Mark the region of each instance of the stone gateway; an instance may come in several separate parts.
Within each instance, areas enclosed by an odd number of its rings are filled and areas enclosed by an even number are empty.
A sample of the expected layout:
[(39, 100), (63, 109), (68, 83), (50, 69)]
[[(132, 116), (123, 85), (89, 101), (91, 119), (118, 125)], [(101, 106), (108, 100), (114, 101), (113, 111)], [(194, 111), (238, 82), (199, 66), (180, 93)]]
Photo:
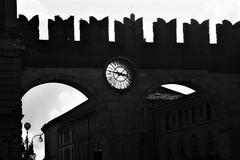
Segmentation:
[[(21, 160), (21, 131), (22, 107), (21, 98), (29, 90), (35, 86), (49, 82), (57, 82), (67, 84), (81, 91), (88, 97), (89, 101), (71, 112), (75, 118), (84, 118), (76, 122), (76, 129), (93, 119), (95, 128), (93, 133), (84, 135), (87, 148), (78, 144), (79, 150), (87, 149), (86, 153), (93, 153), (93, 156), (84, 156), (88, 159), (119, 160), (143, 160), (202, 159), (239, 160), (240, 128), (240, 69), (239, 65), (240, 53), (240, 36), (239, 23), (233, 24), (226, 20), (216, 25), (217, 35), (217, 44), (209, 44), (209, 20), (200, 23), (192, 19), (190, 24), (183, 23), (184, 43), (176, 43), (176, 19), (167, 22), (159, 18), (153, 24), (154, 41), (150, 43), (144, 41), (142, 25), (142, 17), (136, 20), (133, 14), (128, 18), (124, 18), (123, 23), (115, 20), (115, 42), (109, 42), (108, 35), (108, 17), (98, 21), (95, 17), (90, 17), (89, 22), (80, 19), (80, 41), (74, 41), (74, 16), (64, 20), (59, 16), (55, 16), (54, 20), (48, 20), (49, 40), (39, 40), (39, 18), (35, 16), (29, 20), (23, 15), (16, 16), (16, 0), (0, 0), (0, 160)], [(165, 84), (178, 84), (190, 87), (197, 92), (184, 96), (160, 87)], [(58, 152), (49, 152), (48, 143), (50, 139), (45, 139), (46, 151), (45, 160), (61, 159)], [(59, 136), (70, 135), (72, 131), (60, 126), (58, 132)], [(96, 152), (91, 145), (94, 141), (102, 152)], [(68, 114), (65, 119), (57, 121), (68, 126)], [(74, 160), (78, 152), (71, 155), (69, 160)], [(75, 142), (69, 141), (73, 147)], [(61, 145), (56, 149), (62, 150)], [(75, 133), (81, 132), (78, 129)]]

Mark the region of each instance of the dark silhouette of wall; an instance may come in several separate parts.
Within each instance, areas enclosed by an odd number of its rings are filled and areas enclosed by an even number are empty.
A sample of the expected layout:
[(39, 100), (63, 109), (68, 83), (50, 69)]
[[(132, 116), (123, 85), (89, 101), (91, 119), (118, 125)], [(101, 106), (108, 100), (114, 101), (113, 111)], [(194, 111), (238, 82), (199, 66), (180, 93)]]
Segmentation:
[(68, 20), (64, 20), (59, 16), (55, 16), (55, 20), (48, 20), (49, 38), (50, 41), (57, 42), (73, 41), (74, 39), (74, 23), (73, 25), (74, 17), (72, 16), (67, 19)]
[(92, 17), (89, 17), (89, 23), (86, 21), (81, 19), (80, 22), (80, 38), (82, 42), (93, 44), (98, 44), (100, 43), (102, 45), (107, 43), (108, 41), (108, 17), (106, 17), (103, 19), (99, 21), (94, 17), (90, 16)]
[[(28, 21), (23, 15), (20, 15), (18, 21), (19, 27), (19, 31), (26, 43), (31, 42), (28, 47), (34, 46), (42, 50), (46, 50), (45, 54), (50, 50), (49, 45), (52, 48), (59, 48), (51, 46), (63, 46), (67, 48), (68, 54), (76, 54), (77, 49), (82, 51), (78, 55), (96, 59), (98, 60), (90, 65), (100, 66), (109, 57), (113, 55), (126, 55), (130, 58), (134, 58), (138, 66), (139, 67), (152, 68), (156, 67), (165, 68), (183, 68), (206, 69), (212, 72), (239, 72), (237, 65), (239, 56), (238, 53), (239, 47), (237, 38), (239, 34), (237, 25), (232, 25), (225, 20), (222, 24), (217, 24), (217, 44), (209, 44), (209, 20), (200, 23), (193, 19), (192, 19), (190, 24), (186, 23), (183, 23), (184, 43), (176, 43), (176, 19), (173, 20), (167, 23), (164, 20), (160, 19), (153, 23), (154, 43), (145, 42), (143, 37), (142, 18), (135, 20), (134, 17), (132, 19), (124, 18), (124, 24), (115, 20), (115, 42), (108, 42), (108, 19), (107, 17), (99, 21), (94, 17), (90, 17), (89, 25), (85, 20), (80, 20), (80, 42), (74, 40), (73, 17), (69, 17), (67, 20), (63, 20), (58, 16), (55, 17), (55, 21), (49, 19), (49, 41), (45, 40), (38, 40), (39, 36), (38, 19), (37, 15)], [(91, 52), (87, 46), (90, 45), (94, 48), (102, 48), (97, 50), (91, 49)], [(64, 50), (62, 47), (59, 54)], [(73, 62), (71, 65), (78, 65)]]

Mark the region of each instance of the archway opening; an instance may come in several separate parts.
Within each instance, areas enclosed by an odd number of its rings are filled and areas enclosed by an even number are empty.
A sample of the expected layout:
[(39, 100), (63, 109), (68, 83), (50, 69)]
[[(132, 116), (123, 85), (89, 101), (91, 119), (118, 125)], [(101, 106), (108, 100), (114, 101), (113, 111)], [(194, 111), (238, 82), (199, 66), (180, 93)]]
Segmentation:
[[(36, 135), (40, 134), (42, 126), (46, 123), (63, 114), (84, 102), (88, 100), (88, 97), (78, 90), (68, 85), (61, 83), (45, 83), (34, 87), (29, 90), (23, 95), (22, 100), (22, 111), (24, 116), (22, 120), (23, 125), (27, 122), (31, 123), (31, 127), (28, 133), (29, 141), (33, 140), (34, 146), (34, 151), (36, 154), (36, 160), (44, 159), (44, 143), (38, 143), (37, 138), (31, 139)], [(22, 137), (24, 141), (26, 138), (26, 131), (24, 127), (22, 129)]]
[(168, 89), (181, 93), (185, 95), (188, 95), (196, 92), (194, 89), (184, 85), (171, 83), (170, 84), (166, 84), (162, 85), (161, 86)]
[(168, 83), (170, 84), (166, 84), (160, 85), (161, 86), (155, 88), (149, 93), (148, 94), (145, 98), (147, 100), (164, 100), (169, 101), (176, 100), (181, 98), (186, 97), (193, 94), (196, 94), (196, 90), (185, 85), (174, 83)]

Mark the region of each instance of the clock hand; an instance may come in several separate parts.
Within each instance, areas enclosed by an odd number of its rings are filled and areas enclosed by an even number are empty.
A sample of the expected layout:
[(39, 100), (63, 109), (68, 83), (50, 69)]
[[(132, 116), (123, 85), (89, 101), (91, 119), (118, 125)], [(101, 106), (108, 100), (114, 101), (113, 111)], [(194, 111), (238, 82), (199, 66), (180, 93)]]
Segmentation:
[(115, 71), (110, 70), (106, 70), (113, 73), (120, 73)]
[[(118, 78), (119, 76), (123, 76), (127, 77), (127, 74), (122, 73), (124, 72), (119, 72), (108, 70), (106, 70), (113, 73), (118, 74)], [(124, 69), (124, 71), (125, 71), (125, 70)]]
[(106, 71), (111, 72), (119, 75), (119, 72), (111, 71), (112, 70), (108, 70)]
[(122, 73), (125, 71), (128, 72), (126, 70), (125, 68), (121, 73), (123, 76), (128, 77), (128, 74), (126, 73), (127, 74)]
[(121, 72), (117, 72), (117, 74), (123, 76), (127, 77), (127, 74), (125, 74)]

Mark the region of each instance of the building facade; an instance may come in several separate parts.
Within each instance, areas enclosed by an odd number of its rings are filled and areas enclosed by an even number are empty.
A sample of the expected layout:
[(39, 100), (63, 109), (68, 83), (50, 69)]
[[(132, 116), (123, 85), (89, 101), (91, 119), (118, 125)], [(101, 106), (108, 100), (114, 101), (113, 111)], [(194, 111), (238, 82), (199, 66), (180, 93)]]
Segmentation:
[(84, 103), (62, 115), (49, 122), (43, 126), (42, 130), (45, 136), (45, 159), (58, 160), (64, 160), (87, 159), (93, 159), (93, 153), (96, 149), (100, 150), (100, 148), (96, 146), (96, 139), (95, 135), (97, 122), (96, 121), (96, 113), (93, 109), (90, 102), (84, 102)]
[(228, 143), (224, 138), (226, 133), (223, 133), (219, 130), (223, 124), (224, 124), (222, 120), (216, 118), (217, 116), (214, 107), (214, 103), (210, 103), (212, 102), (206, 96), (199, 93), (196, 93), (185, 98), (179, 99), (178, 101), (169, 103), (165, 105), (160, 105), (157, 103), (152, 106), (150, 110), (151, 115), (153, 136), (153, 143), (156, 157), (159, 159), (164, 159), (169, 160), (173, 159), (184, 160), (191, 160), (200, 159), (204, 160), (211, 159), (228, 159), (229, 154), (228, 150), (221, 148)]

